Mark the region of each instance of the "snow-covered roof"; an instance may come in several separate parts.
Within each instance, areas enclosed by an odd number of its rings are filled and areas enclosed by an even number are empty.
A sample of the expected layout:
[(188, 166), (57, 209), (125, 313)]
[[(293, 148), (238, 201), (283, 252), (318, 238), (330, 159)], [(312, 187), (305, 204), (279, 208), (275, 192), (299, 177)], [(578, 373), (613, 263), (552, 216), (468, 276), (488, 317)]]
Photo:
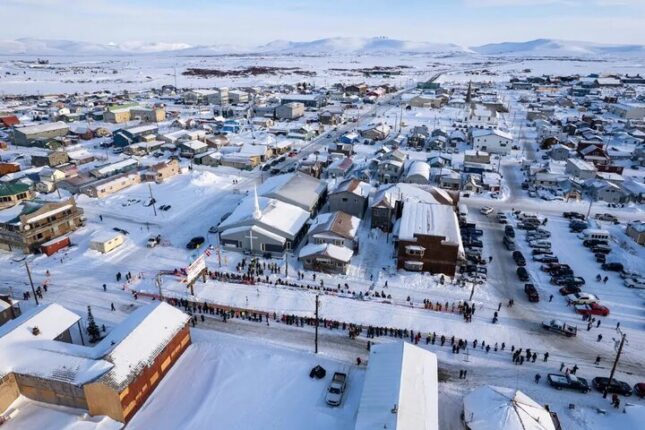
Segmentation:
[(67, 129), (69, 128), (67, 124), (61, 121), (51, 123), (46, 123), (16, 128), (16, 130), (26, 135), (47, 132), (57, 130)]
[(258, 189), (258, 194), (262, 196), (269, 197), (296, 205), (309, 211), (313, 208), (327, 187), (326, 183), (310, 176), (300, 172), (296, 172), (273, 176), (266, 180)]
[(151, 365), (153, 360), (157, 357), (170, 341), (188, 322), (190, 317), (178, 309), (164, 302), (157, 302), (139, 308), (113, 330), (96, 348), (103, 349), (110, 349), (103, 359), (115, 365), (100, 380), (118, 389), (127, 385), (133, 377), (137, 375), (140, 370)]
[(399, 233), (399, 240), (415, 241), (415, 235), (427, 235), (444, 237), (443, 243), (447, 244), (460, 245), (461, 241), (460, 233), (456, 214), (451, 206), (423, 203), (411, 200), (407, 200), (404, 204)]
[(352, 193), (362, 197), (367, 198), (371, 190), (371, 185), (357, 179), (351, 179), (345, 180), (339, 184), (333, 193), (346, 192)]
[(427, 180), (429, 179), (431, 170), (429, 164), (423, 161), (415, 160), (410, 165), (407, 172), (406, 177), (410, 177), (416, 175), (421, 176)]
[(543, 407), (521, 391), (504, 387), (484, 386), (476, 389), (464, 397), (464, 420), (470, 430), (555, 430), (555, 426), (549, 412)]
[(219, 229), (223, 232), (235, 227), (254, 225), (261, 227), (273, 229), (293, 239), (309, 218), (309, 212), (299, 207), (275, 199), (263, 197), (258, 197), (260, 216), (257, 218), (254, 217), (255, 201), (253, 196), (249, 196), (242, 201), (228, 218), (220, 224)]
[(129, 133), (133, 135), (139, 135), (147, 133), (153, 133), (157, 131), (158, 129), (159, 128), (155, 125), (142, 125), (138, 126), (123, 130), (124, 131)]
[(371, 350), (356, 421), (355, 430), (370, 430), (386, 428), (390, 430), (438, 430), (438, 382), (437, 359), (435, 354), (405, 342), (397, 342), (374, 345)]
[(131, 158), (127, 158), (122, 160), (93, 169), (92, 172), (95, 176), (105, 176), (110, 174), (115, 171), (131, 166), (138, 165), (139, 162), (135, 159)]
[[(113, 366), (109, 363), (80, 355), (68, 353), (64, 348), (69, 344), (53, 341), (79, 321), (81, 317), (57, 304), (50, 304), (45, 306), (39, 306), (30, 310), (19, 317), (4, 324), (0, 329), (0, 377), (10, 373), (17, 373), (31, 375), (71, 383), (79, 386), (100, 376)], [(60, 343), (61, 349), (56, 348)]]
[(445, 190), (431, 186), (423, 186), (412, 184), (399, 183), (381, 186), (372, 199), (371, 206), (388, 206), (393, 208), (396, 201), (411, 200), (428, 203), (454, 205), (454, 198)]
[(314, 235), (328, 233), (333, 233), (345, 238), (352, 239), (356, 237), (361, 219), (341, 211), (336, 212), (319, 214), (312, 224), (309, 230), (309, 235)]
[(314, 255), (320, 255), (347, 263), (351, 260), (353, 254), (352, 250), (343, 246), (339, 246), (331, 244), (311, 244), (302, 247), (299, 254), (299, 258), (303, 258)]
[(472, 132), (473, 137), (482, 137), (486, 136), (493, 135), (504, 138), (508, 140), (512, 140), (513, 138), (511, 133), (507, 132), (497, 129), (473, 129)]

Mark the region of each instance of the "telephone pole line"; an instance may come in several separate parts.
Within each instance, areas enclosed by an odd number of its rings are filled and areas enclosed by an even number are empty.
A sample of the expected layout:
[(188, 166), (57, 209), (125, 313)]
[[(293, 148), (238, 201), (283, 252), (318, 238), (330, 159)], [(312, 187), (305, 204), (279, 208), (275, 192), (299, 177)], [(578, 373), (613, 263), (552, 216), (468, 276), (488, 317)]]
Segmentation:
[(318, 338), (319, 318), (319, 295), (317, 294), (315, 298), (315, 352), (317, 355), (318, 351)]
[(24, 264), (27, 272), (29, 281), (31, 286), (32, 291), (35, 301), (36, 305), (39, 305), (38, 297), (37, 296), (34, 286), (30, 269), (26, 260), (25, 260)]
[(156, 206), (156, 202), (153, 196), (153, 195), (150, 183), (148, 185), (150, 197), (154, 213), (154, 216), (157, 216)]
[(603, 398), (607, 398), (608, 390), (610, 384), (613, 379), (617, 365), (621, 355), (622, 351), (626, 338), (626, 334), (619, 330), (620, 335), (621, 333), (621, 338), (620, 342), (614, 362), (610, 373), (609, 380), (603, 392)]

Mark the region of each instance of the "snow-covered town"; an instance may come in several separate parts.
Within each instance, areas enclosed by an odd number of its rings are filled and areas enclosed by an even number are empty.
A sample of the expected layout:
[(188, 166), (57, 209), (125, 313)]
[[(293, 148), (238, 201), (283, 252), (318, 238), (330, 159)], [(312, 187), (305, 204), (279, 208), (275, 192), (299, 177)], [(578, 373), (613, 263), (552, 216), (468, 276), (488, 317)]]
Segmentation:
[(642, 429), (645, 421), (645, 269), (645, 46), (542, 39), (472, 46), (406, 41), (388, 37), (319, 39), (311, 42), (277, 42), (245, 48), (201, 45), (123, 45), (26, 38), (4, 41), (0, 39), (0, 430), (234, 429), (567, 430)]

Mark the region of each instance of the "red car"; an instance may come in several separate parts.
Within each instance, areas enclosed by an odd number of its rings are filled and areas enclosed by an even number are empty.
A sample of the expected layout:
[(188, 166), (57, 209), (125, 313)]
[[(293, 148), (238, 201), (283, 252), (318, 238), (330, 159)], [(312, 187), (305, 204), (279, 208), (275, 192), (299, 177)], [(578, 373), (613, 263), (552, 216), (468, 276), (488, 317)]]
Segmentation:
[(645, 397), (645, 382), (641, 382), (634, 385), (634, 392), (637, 396), (642, 398)]
[(575, 311), (580, 314), (584, 315), (588, 315), (609, 316), (609, 309), (606, 307), (598, 303), (589, 303), (591, 304), (575, 305)]

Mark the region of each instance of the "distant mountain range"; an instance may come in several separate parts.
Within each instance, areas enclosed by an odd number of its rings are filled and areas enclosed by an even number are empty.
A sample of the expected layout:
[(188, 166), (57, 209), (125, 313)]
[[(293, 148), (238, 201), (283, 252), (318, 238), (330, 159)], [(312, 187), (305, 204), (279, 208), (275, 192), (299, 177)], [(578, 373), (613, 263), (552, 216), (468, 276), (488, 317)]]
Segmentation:
[(607, 45), (588, 42), (567, 41), (552, 39), (539, 39), (526, 42), (509, 42), (490, 44), (469, 48), (454, 44), (406, 41), (381, 37), (367, 38), (336, 37), (300, 42), (278, 40), (263, 45), (247, 47), (230, 45), (213, 45), (193, 46), (181, 43), (154, 43), (132, 42), (117, 44), (103, 44), (75, 41), (26, 38), (0, 42), (0, 55), (31, 55), (36, 56), (59, 55), (126, 55), (149, 54), (198, 55), (255, 54), (298, 55), (374, 55), (404, 53), (409, 54), (506, 56), (557, 57), (623, 56), (645, 56), (645, 45)]

